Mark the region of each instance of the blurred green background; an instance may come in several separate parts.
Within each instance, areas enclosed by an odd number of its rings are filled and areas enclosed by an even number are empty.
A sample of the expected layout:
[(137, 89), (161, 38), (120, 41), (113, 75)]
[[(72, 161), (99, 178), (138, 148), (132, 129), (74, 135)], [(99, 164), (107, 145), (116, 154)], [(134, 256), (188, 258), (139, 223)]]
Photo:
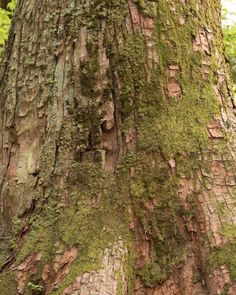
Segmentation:
[(0, 57), (1, 57), (3, 50), (5, 41), (8, 35), (8, 32), (11, 21), (11, 17), (13, 13), (16, 3), (17, 0), (13, 0), (9, 3), (6, 5), (7, 2), (0, 0)]
[[(222, 24), (226, 49), (226, 54), (230, 62), (233, 81), (235, 85), (236, 83), (236, 0), (222, 0)], [(234, 84), (234, 89), (236, 92), (236, 88)]]

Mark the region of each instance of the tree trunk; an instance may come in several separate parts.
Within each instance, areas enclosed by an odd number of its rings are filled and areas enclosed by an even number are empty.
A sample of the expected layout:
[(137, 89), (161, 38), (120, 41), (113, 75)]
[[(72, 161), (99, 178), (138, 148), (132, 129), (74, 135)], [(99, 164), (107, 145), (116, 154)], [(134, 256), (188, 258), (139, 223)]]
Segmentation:
[(228, 67), (225, 61), (220, 22), (220, 1), (161, 0), (157, 1), (135, 0), (93, 0), (54, 0), (34, 1), (22, 0), (18, 3), (2, 65), (0, 77), (1, 109), (1, 200), (1, 262), (0, 293), (4, 295), (27, 294), (69, 295), (84, 294), (135, 294), (169, 294), (198, 295), (235, 294), (236, 265), (235, 250), (236, 219), (235, 198), (236, 193), (235, 134), (236, 121), (234, 104), (229, 88)]

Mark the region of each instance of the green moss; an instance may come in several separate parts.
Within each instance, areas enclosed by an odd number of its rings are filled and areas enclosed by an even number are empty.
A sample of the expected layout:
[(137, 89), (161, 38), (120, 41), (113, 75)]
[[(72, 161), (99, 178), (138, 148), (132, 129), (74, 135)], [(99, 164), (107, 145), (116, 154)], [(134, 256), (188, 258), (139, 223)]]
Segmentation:
[(224, 227), (223, 225), (222, 231), (222, 235), (230, 239), (234, 239), (236, 236), (236, 226), (234, 225), (225, 225)]
[(199, 271), (197, 271), (193, 273), (192, 280), (193, 284), (197, 284), (202, 282), (203, 278), (202, 273)]
[[(179, 25), (179, 16), (183, 14), (182, 7), (177, 5), (175, 14), (170, 9), (169, 4), (164, 1), (160, 1), (158, 5), (158, 17), (155, 17), (155, 31), (157, 44), (156, 49), (160, 62), (158, 69), (154, 68), (150, 72), (151, 79), (147, 83), (148, 48), (142, 35), (138, 33), (131, 35), (125, 35), (124, 42), (123, 51), (117, 52), (115, 48), (112, 51), (112, 57), (114, 61), (116, 70), (123, 81), (120, 98), (121, 99), (122, 129), (125, 134), (129, 128), (136, 128), (138, 132), (138, 148), (151, 152), (161, 150), (167, 157), (175, 157), (179, 154), (184, 153), (197, 153), (200, 147), (205, 149), (209, 143), (208, 132), (206, 126), (215, 116), (219, 114), (219, 104), (212, 86), (213, 81), (217, 77), (212, 70), (208, 81), (203, 80), (202, 75), (201, 62), (204, 56), (201, 53), (192, 51), (192, 36), (196, 34), (196, 24), (192, 24), (187, 17), (187, 22), (183, 28)], [(180, 98), (167, 98), (164, 89), (170, 80), (167, 74), (168, 66), (172, 64), (177, 64), (181, 67), (176, 80), (181, 86), (183, 94)], [(143, 10), (149, 1), (136, 1), (140, 8)], [(190, 13), (192, 8), (188, 6), (188, 8), (184, 8), (184, 13)], [(192, 80), (196, 81), (193, 86)], [(197, 23), (197, 18), (193, 18)], [(168, 24), (165, 23), (168, 18)]]
[(17, 294), (17, 284), (15, 274), (14, 272), (8, 272), (1, 274), (0, 279), (0, 294), (3, 295), (13, 295)]
[(27, 286), (32, 292), (33, 295), (39, 295), (43, 294), (44, 288), (42, 285), (33, 283), (34, 282), (29, 282)]
[(128, 250), (127, 254), (125, 258), (124, 265), (124, 270), (126, 278), (128, 278), (127, 284), (128, 290), (128, 295), (132, 295), (135, 283), (135, 277), (136, 279), (135, 272), (135, 265), (136, 257), (135, 246), (133, 240), (131, 241), (129, 241), (127, 249)]
[[(196, 25), (190, 23), (196, 18), (191, 18), (191, 22), (188, 21), (183, 28), (179, 25), (179, 16), (183, 14), (178, 5), (174, 14), (170, 9), (169, 4), (164, 1), (160, 1), (158, 5), (158, 17), (155, 18), (155, 28), (157, 43), (157, 49), (159, 54), (160, 62), (159, 70), (152, 70), (152, 76), (151, 81), (148, 85), (145, 67), (147, 63), (147, 49), (143, 43), (143, 39), (141, 35), (139, 43), (137, 35), (133, 40), (133, 45), (126, 43), (129, 50), (125, 47), (128, 54), (132, 70), (132, 74), (133, 82), (129, 83), (128, 79), (129, 89), (132, 89), (131, 85), (139, 90), (133, 94), (135, 102), (139, 96), (138, 102), (133, 108), (138, 113), (139, 119), (138, 127), (139, 139), (139, 148), (152, 151), (160, 149), (169, 157), (174, 157), (180, 153), (197, 152), (200, 147), (206, 147), (209, 142), (206, 125), (215, 116), (219, 113), (219, 106), (212, 85), (214, 74), (210, 77), (208, 81), (203, 81), (201, 69), (201, 61), (203, 57), (200, 53), (192, 51), (192, 35), (195, 35)], [(183, 96), (178, 99), (165, 97), (164, 89), (168, 83), (169, 79), (167, 73), (168, 65), (173, 64), (180, 64), (180, 71), (177, 80), (182, 88)], [(191, 12), (191, 7), (187, 7), (185, 13)], [(138, 2), (142, 8), (146, 1)], [(136, 79), (139, 86), (137, 88), (135, 83)], [(196, 81), (195, 86), (191, 81)], [(165, 23), (168, 18), (168, 24)]]
[(227, 283), (224, 287), (224, 288), (221, 294), (219, 295), (229, 295), (229, 291), (230, 287)]
[(50, 199), (48, 203), (44, 204), (44, 208), (42, 212), (36, 217), (33, 216), (30, 222), (31, 224), (31, 230), (26, 239), (17, 256), (17, 263), (20, 263), (24, 259), (31, 253), (39, 252), (43, 252), (45, 259), (49, 258), (55, 250), (54, 244), (55, 242), (55, 231), (56, 223), (58, 219), (59, 215), (60, 206), (57, 202), (52, 199)]
[(225, 203), (223, 202), (219, 202), (217, 205), (216, 209), (219, 215), (219, 216), (223, 217), (227, 216), (228, 212), (228, 209)]
[[(153, 151), (160, 149), (169, 157), (174, 157), (180, 153), (196, 152), (201, 147), (205, 147), (209, 143), (206, 125), (215, 115), (219, 114), (219, 106), (212, 85), (213, 76), (207, 81), (202, 81), (201, 64), (202, 55), (192, 51), (192, 38), (193, 30), (188, 22), (182, 29), (179, 25), (179, 12), (174, 13), (170, 11), (169, 5), (164, 1), (160, 1), (158, 13), (159, 17), (156, 22), (156, 29), (159, 54), (161, 63), (160, 66), (160, 72), (153, 72), (152, 83), (154, 84), (149, 86), (152, 90), (143, 95), (147, 101), (142, 103), (139, 108), (140, 119), (139, 142), (141, 148)], [(183, 94), (181, 98), (168, 98), (164, 93), (164, 89), (169, 80), (168, 76), (166, 75), (168, 66), (172, 64), (180, 64), (180, 69), (179, 74), (176, 79), (181, 86)], [(163, 86), (159, 93), (156, 84)], [(169, 25), (165, 25), (166, 19), (169, 19)], [(195, 86), (191, 81), (196, 81)], [(169, 18), (171, 14), (173, 18)]]
[(137, 4), (137, 5), (144, 15), (151, 17), (155, 17), (157, 13), (157, 0), (152, 1), (148, 0), (136, 0), (133, 2)]
[(118, 24), (121, 24), (125, 15), (128, 13), (126, 9), (126, 1), (122, 0), (107, 0), (102, 2), (98, 0), (94, 0), (89, 7), (89, 9), (84, 11), (84, 17), (86, 18), (86, 22), (88, 29), (95, 31), (99, 30), (100, 21), (106, 19), (108, 24), (115, 22)]
[(74, 246), (78, 248), (79, 256), (70, 267), (70, 273), (65, 279), (55, 294), (58, 294), (78, 276), (90, 271), (101, 268), (102, 252), (120, 237), (126, 242), (131, 240), (130, 232), (128, 228), (129, 216), (125, 202), (120, 198), (125, 195), (122, 186), (118, 185), (115, 179), (103, 171), (99, 163), (97, 166), (92, 164), (76, 164), (71, 169), (70, 177), (68, 180), (68, 203), (63, 205), (56, 196), (50, 198), (44, 205), (40, 214), (31, 219), (31, 230), (19, 252), (17, 258), (17, 263), (23, 261), (25, 257), (31, 253), (38, 252), (42, 252), (43, 256), (40, 263), (39, 269), (48, 261), (52, 261), (59, 248), (62, 252)]
[(236, 242), (232, 241), (228, 243), (221, 247), (216, 248), (213, 252), (210, 258), (210, 265), (213, 267), (227, 266), (229, 270), (231, 278), (234, 281), (236, 281), (236, 255), (235, 257), (236, 249)]
[(94, 271), (101, 269), (101, 261), (99, 260), (100, 256), (101, 253), (97, 252), (99, 255), (96, 260), (92, 260), (90, 259), (89, 261), (89, 257), (84, 262), (83, 257), (81, 260), (80, 258), (76, 259), (70, 267), (70, 271), (68, 275), (65, 278), (60, 285), (60, 286), (53, 290), (51, 294), (54, 295), (58, 295), (62, 294), (63, 290), (71, 284), (73, 283), (76, 278), (87, 272)]
[[(127, 185), (130, 187), (130, 194), (135, 217), (138, 217), (143, 227), (144, 233), (150, 238), (151, 244), (151, 259), (138, 272), (141, 276), (146, 286), (151, 286), (164, 281), (176, 266), (180, 265), (186, 259), (186, 241), (179, 231), (178, 216), (189, 216), (190, 212), (186, 212), (178, 198), (177, 192), (178, 186), (178, 178), (171, 175), (168, 165), (163, 163), (157, 155), (142, 155), (138, 160), (136, 157), (135, 174)], [(147, 210), (146, 204), (153, 202), (156, 204), (155, 209), (150, 211)]]
[(181, 264), (186, 258), (186, 242), (184, 238), (179, 231), (179, 227), (177, 223), (177, 212), (175, 206), (180, 204), (175, 204), (172, 200), (172, 204), (168, 203), (168, 199), (166, 205), (162, 204), (158, 206), (157, 210), (155, 212), (155, 216), (152, 222), (152, 237), (152, 246), (151, 259), (152, 263), (148, 267), (149, 270), (153, 265), (154, 268), (150, 271), (156, 274), (156, 267), (159, 271), (157, 273), (157, 283), (161, 283), (159, 280), (163, 281), (169, 276), (173, 269)]
[(203, 88), (204, 93), (199, 98), (199, 94), (192, 89), (192, 91), (186, 91), (186, 95), (183, 96), (179, 102), (174, 101), (170, 101), (167, 107), (162, 106), (159, 110), (154, 106), (147, 106), (143, 105), (140, 109), (140, 119), (141, 119), (139, 139), (140, 147), (147, 150), (154, 151), (161, 149), (169, 158), (176, 157), (179, 153), (190, 152), (195, 153), (199, 151), (199, 147), (206, 147), (209, 142), (206, 124), (217, 114), (218, 108), (217, 103), (214, 102), (215, 98), (215, 95)]
[(153, 287), (157, 284), (161, 284), (162, 283), (167, 279), (168, 275), (165, 271), (160, 268), (159, 265), (154, 262), (149, 262), (145, 264), (144, 265), (139, 273), (146, 287)]
[(235, 256), (236, 250), (236, 243), (235, 239), (236, 233), (236, 226), (234, 225), (227, 225), (229, 226), (224, 226), (222, 230), (222, 235), (223, 235), (229, 239), (229, 242), (222, 246), (216, 247), (212, 253), (209, 260), (211, 267), (214, 268), (222, 266), (227, 266), (229, 270), (232, 281), (236, 281), (236, 254)]
[(121, 275), (120, 271), (117, 271), (115, 275), (116, 276), (117, 284), (117, 295), (124, 295), (123, 291), (123, 287), (122, 274)]

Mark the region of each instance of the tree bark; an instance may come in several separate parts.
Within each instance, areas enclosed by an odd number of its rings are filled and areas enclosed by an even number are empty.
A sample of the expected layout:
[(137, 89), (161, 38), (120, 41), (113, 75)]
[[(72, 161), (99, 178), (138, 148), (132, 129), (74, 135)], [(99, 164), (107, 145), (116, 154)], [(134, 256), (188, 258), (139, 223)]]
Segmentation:
[(0, 73), (1, 113), (1, 165), (1, 262), (0, 293), (5, 295), (26, 294), (70, 295), (83, 294), (156, 294), (210, 295), (235, 294), (236, 265), (235, 258), (236, 211), (235, 206), (236, 180), (235, 147), (235, 106), (230, 90), (227, 65), (225, 60), (220, 21), (220, 1), (180, 0), (141, 1), (121, 0), (104, 1), (96, 0), (57, 0), (34, 1), (22, 0), (18, 3)]

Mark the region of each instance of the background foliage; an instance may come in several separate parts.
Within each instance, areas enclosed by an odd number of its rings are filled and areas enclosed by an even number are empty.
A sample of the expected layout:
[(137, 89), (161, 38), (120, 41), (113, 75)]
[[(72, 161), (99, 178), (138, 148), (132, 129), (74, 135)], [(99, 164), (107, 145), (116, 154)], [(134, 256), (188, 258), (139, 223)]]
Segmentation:
[(12, 0), (8, 5), (7, 10), (0, 8), (0, 56), (1, 56), (3, 51), (5, 40), (7, 39), (9, 27), (10, 27), (11, 19), (12, 14), (16, 5), (16, 0)]
[(236, 0), (222, 0), (222, 24), (224, 36), (225, 45), (226, 49), (226, 55), (230, 62), (232, 76), (234, 84), (234, 89), (236, 93)]

